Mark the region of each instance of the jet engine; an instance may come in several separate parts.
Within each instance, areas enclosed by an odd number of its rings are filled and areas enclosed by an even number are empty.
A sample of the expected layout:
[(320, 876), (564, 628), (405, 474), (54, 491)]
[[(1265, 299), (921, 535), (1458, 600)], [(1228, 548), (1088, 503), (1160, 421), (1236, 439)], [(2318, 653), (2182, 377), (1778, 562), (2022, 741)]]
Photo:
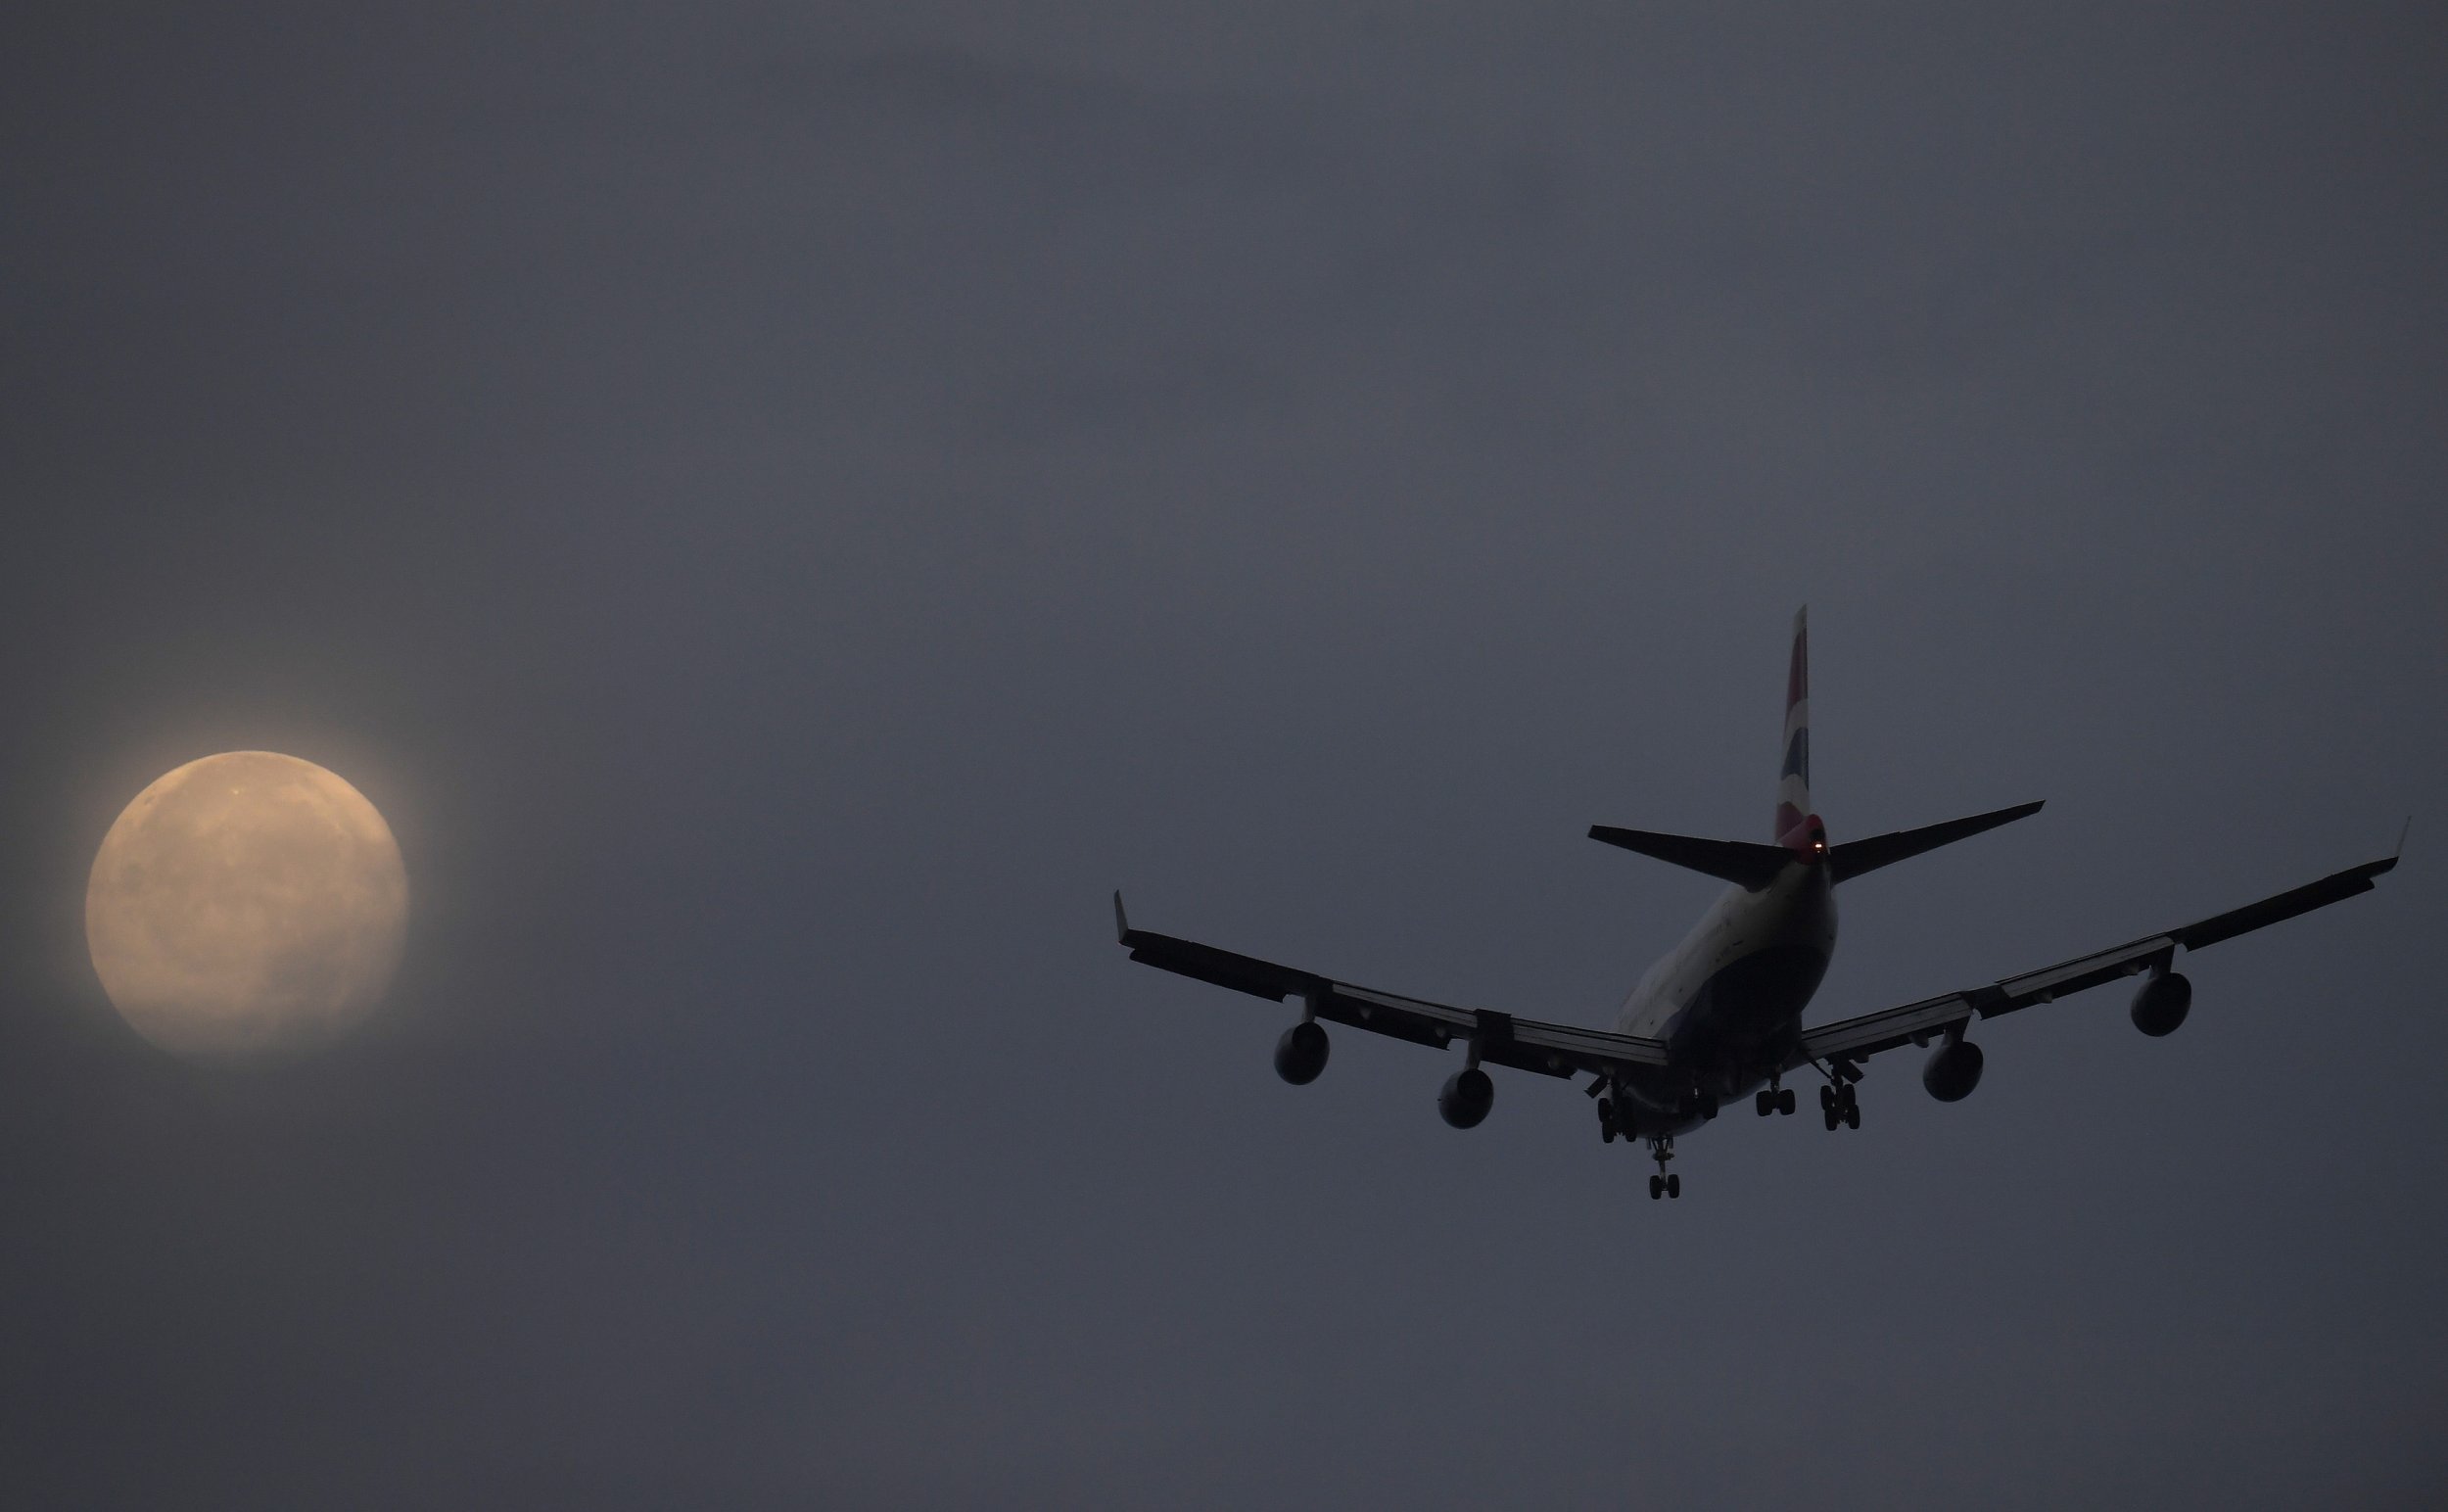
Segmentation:
[(1449, 1077), (1438, 1093), (1437, 1105), (1440, 1114), (1449, 1125), (1458, 1129), (1470, 1129), (1483, 1121), (1492, 1107), (1493, 1085), (1487, 1074), (1477, 1066), (1469, 1066)]
[(2182, 1024), (2189, 1013), (2191, 993), (2189, 979), (2181, 973), (2169, 972), (2151, 977), (2139, 988), (2131, 1005), (2130, 1016), (2135, 1027), (2146, 1036), (2161, 1037), (2171, 1033)]
[(1295, 1085), (1304, 1085), (1316, 1079), (1326, 1064), (1331, 1047), (1328, 1035), (1315, 1021), (1305, 1020), (1292, 1026), (1281, 1036), (1274, 1052), (1274, 1065), (1282, 1080)]
[(1932, 1097), (1943, 1102), (1953, 1103), (1967, 1097), (1978, 1085), (1984, 1066), (1983, 1053), (1977, 1045), (1963, 1039), (1952, 1039), (1933, 1051), (1925, 1063), (1922, 1078), (1925, 1088)]

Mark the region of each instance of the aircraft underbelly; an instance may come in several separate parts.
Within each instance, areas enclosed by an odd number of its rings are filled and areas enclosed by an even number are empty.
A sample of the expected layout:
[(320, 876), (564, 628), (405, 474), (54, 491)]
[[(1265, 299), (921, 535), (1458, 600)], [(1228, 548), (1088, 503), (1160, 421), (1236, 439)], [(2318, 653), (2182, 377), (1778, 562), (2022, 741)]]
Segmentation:
[(1729, 962), (1703, 982), (1677, 1022), (1671, 1041), (1678, 1057), (1710, 1062), (1760, 1047), (1791, 1033), (1828, 968), (1830, 954), (1813, 944), (1772, 944)]
[(1674, 1063), (1635, 1073), (1624, 1089), (1639, 1107), (1644, 1131), (1680, 1132), (1706, 1120), (1699, 1110), (1708, 1099), (1724, 1100), (1744, 1096), (1786, 1061), (1799, 1040), (1801, 1016), (1828, 969), (1835, 941), (1834, 907), (1823, 874), (1785, 877), (1767, 896), (1729, 897), (1654, 987), (1659, 1022), (1650, 1032), (1669, 1041)]

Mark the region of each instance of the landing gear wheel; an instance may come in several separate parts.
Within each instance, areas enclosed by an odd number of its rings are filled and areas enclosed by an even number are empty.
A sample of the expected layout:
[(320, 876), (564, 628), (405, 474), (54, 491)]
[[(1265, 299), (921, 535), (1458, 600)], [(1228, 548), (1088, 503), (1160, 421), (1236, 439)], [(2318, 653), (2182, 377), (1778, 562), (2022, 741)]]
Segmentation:
[(1833, 1112), (1838, 1105), (1835, 1091), (1832, 1086), (1822, 1085), (1819, 1089), (1819, 1103), (1823, 1112)]
[(1602, 1141), (1612, 1143), (1618, 1136), (1619, 1131), (1612, 1101), (1602, 1097), (1597, 1103), (1597, 1111), (1602, 1133)]
[(1791, 1115), (1796, 1111), (1797, 1102), (1796, 1095), (1793, 1089), (1785, 1088), (1776, 1093), (1777, 1110), (1780, 1115)]
[(1666, 1188), (1666, 1177), (1654, 1174), (1649, 1179), (1649, 1196), (1652, 1201), (1656, 1201), (1664, 1195)]
[(1764, 1089), (1755, 1096), (1755, 1108), (1757, 1115), (1764, 1117), (1768, 1116), (1775, 1111), (1779, 1102), (1779, 1094)]
[(1832, 1105), (1823, 1110), (1823, 1117), (1825, 1130), (1832, 1132), (1839, 1126), (1843, 1116)]
[(1679, 1173), (1666, 1176), (1663, 1183), (1666, 1196), (1670, 1199), (1678, 1199), (1680, 1194)]
[(1848, 1129), (1857, 1130), (1860, 1127), (1860, 1112), (1857, 1103), (1849, 1103), (1843, 1113), (1843, 1119)]

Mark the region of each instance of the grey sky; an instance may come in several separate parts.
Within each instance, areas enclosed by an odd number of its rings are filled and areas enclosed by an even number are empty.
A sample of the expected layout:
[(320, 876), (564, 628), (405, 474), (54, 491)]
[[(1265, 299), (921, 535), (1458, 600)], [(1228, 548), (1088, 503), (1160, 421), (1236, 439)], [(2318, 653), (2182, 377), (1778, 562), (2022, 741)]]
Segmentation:
[[(801, 1506), (2434, 1505), (2448, 1491), (2437, 921), (2448, 372), (2448, 36), (2422, 8), (1774, 9), (912, 6), (49, 11), (0, 23), (0, 478), (15, 528), (1, 561), (0, 907), (0, 1498), (21, 1505)], [(2416, 811), (2413, 851), (2377, 895), (2201, 955), (2185, 1031), (2144, 1041), (2109, 991), (1993, 1025), (1980, 1093), (1934, 1105), (1905, 1056), (1873, 1065), (1858, 1136), (1743, 1116), (1684, 1142), (1685, 1199), (1659, 1207), (1573, 1092), (1513, 1075), (1472, 1135), (1436, 1119), (1441, 1057), (1346, 1035), (1315, 1087), (1274, 1079), (1272, 1007), (1127, 965), (1107, 931), (1115, 884), (1142, 922), (1423, 995), (1595, 1023), (1708, 900), (1709, 883), (1581, 839), (1591, 822), (1765, 838), (1787, 616), (1813, 610), (1816, 798), (1837, 839), (2045, 796), (2043, 817), (1852, 885), (1820, 1016), (1860, 1012), (2114, 943), (2382, 853)], [(330, 765), (383, 807), (405, 852), (417, 913), (396, 1001), (358, 1039), (306, 1063), (234, 1072), (165, 1060), (112, 1015), (81, 953), (83, 872), (118, 807), (170, 766), (225, 748), (274, 748)]]

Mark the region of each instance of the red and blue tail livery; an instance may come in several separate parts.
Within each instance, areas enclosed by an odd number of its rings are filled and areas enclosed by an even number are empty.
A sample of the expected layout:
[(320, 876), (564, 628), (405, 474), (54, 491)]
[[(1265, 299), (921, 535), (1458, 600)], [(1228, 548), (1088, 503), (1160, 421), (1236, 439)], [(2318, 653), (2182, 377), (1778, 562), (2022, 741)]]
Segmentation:
[(1807, 607), (1797, 611), (1793, 624), (1783, 730), (1783, 762), (1779, 777), (1772, 840), (1795, 849), (1798, 839), (1805, 839), (1812, 820), (1810, 790), (1808, 638)]

